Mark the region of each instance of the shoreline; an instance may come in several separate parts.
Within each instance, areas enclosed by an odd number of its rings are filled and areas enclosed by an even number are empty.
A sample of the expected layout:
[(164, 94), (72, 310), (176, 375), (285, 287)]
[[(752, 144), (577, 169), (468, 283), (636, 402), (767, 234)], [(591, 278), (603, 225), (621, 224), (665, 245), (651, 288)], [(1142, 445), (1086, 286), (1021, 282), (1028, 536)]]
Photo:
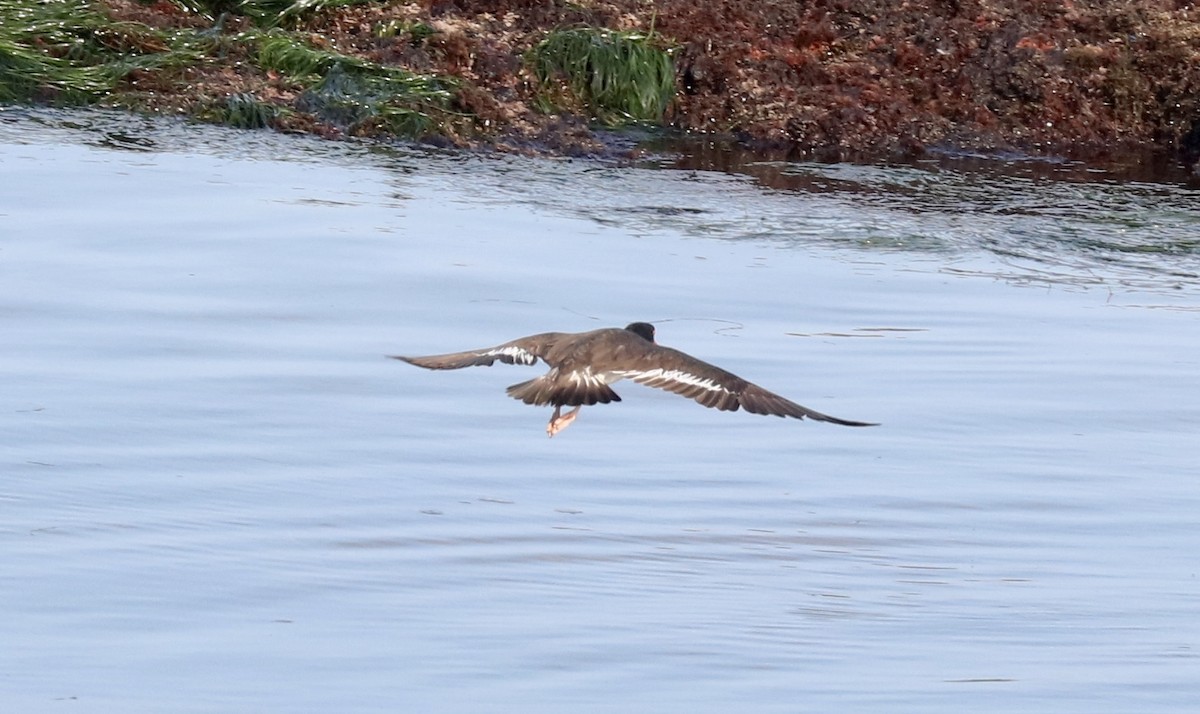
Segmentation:
[(130, 67), (108, 87), (80, 100), (46, 79), (15, 102), (89, 103), (332, 138), (351, 136), (411, 138), (440, 146), (568, 156), (614, 156), (614, 145), (594, 129), (598, 112), (561, 77), (538, 77), (530, 55), (554, 30), (589, 28), (636, 38), (671, 58), (675, 88), (656, 124), (694, 137), (717, 136), (788, 159), (872, 161), (922, 156), (933, 146), (971, 152), (1056, 156), (1100, 164), (1132, 155), (1169, 156), (1200, 177), (1200, 9), (1171, 2), (1029, 1), (942, 3), (755, 2), (731, 0), (710, 4), (616, 0), (562, 4), (526, 0), (284, 5), (216, 0), (74, 0), (96, 14), (99, 26), (68, 39), (24, 37), (32, 51), (71, 68), (87, 67), (89, 58)]

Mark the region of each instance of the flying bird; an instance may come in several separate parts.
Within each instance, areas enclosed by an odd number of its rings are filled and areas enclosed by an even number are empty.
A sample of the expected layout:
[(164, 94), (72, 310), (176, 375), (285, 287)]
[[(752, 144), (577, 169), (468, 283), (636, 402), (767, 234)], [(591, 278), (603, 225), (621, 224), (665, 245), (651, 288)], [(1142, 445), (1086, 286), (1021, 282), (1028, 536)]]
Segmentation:
[[(498, 361), (508, 364), (535, 365), (539, 358), (551, 367), (547, 374), (507, 387), (507, 394), (529, 405), (555, 407), (546, 430), (550, 438), (574, 422), (582, 406), (622, 401), (610, 385), (624, 378), (690, 398), (705, 406), (725, 411), (743, 409), (751, 413), (801, 419), (805, 418), (847, 426), (874, 426), (878, 424), (841, 419), (811, 410), (722, 369), (680, 351), (655, 343), (655, 326), (645, 322), (635, 322), (624, 328), (608, 328), (578, 333), (551, 332), (524, 337), (491, 348), (431, 356), (389, 356), (414, 365), (435, 370), (458, 369), (471, 366), (489, 366)], [(565, 405), (575, 407), (564, 415), (560, 412)]]

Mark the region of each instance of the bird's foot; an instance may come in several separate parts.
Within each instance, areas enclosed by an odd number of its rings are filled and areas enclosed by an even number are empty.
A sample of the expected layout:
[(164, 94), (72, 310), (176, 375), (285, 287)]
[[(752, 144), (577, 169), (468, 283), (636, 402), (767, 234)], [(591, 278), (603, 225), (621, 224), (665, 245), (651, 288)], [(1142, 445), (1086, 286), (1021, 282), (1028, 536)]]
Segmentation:
[(560, 414), (561, 407), (557, 407), (551, 419), (546, 428), (547, 434), (551, 438), (571, 424), (576, 418), (581, 408), (580, 406), (576, 406), (573, 410), (565, 414)]

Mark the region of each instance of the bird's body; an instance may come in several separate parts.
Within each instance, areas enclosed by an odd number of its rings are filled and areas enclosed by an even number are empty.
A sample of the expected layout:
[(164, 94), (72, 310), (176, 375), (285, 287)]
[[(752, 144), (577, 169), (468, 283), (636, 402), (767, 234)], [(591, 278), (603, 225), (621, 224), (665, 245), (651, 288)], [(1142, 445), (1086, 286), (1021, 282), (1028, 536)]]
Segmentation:
[[(521, 338), (492, 348), (424, 357), (393, 357), (421, 367), (439, 370), (491, 365), (498, 361), (510, 364), (535, 365), (539, 358), (551, 367), (547, 374), (508, 387), (507, 394), (527, 404), (556, 407), (547, 430), (551, 437), (572, 422), (582, 405), (622, 401), (610, 385), (624, 379), (673, 392), (692, 399), (707, 407), (728, 411), (743, 409), (751, 413), (818, 420), (848, 426), (874, 426), (870, 423), (839, 419), (804, 407), (724, 370), (679, 351), (656, 343), (652, 324), (637, 322), (623, 328), (608, 328), (579, 333), (544, 333)], [(576, 407), (570, 413), (559, 416), (562, 406)]]

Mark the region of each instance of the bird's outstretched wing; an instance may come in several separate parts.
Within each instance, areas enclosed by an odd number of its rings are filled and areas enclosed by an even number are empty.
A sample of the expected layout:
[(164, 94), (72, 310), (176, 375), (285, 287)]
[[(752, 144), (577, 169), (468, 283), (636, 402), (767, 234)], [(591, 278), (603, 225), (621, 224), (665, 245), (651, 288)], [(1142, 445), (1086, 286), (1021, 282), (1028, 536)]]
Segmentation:
[(874, 426), (878, 424), (842, 419), (821, 413), (798, 404), (722, 369), (677, 350), (655, 344), (647, 346), (634, 362), (634, 367), (620, 370), (620, 376), (642, 384), (672, 392), (690, 398), (707, 407), (728, 411), (743, 409), (751, 413), (801, 419), (805, 418), (848, 426)]
[(522, 338), (489, 348), (447, 354), (411, 357), (407, 356), (389, 355), (389, 357), (428, 369), (443, 370), (458, 369), (473, 366), (490, 366), (499, 361), (507, 364), (534, 365), (554, 343), (559, 333), (545, 333)]

